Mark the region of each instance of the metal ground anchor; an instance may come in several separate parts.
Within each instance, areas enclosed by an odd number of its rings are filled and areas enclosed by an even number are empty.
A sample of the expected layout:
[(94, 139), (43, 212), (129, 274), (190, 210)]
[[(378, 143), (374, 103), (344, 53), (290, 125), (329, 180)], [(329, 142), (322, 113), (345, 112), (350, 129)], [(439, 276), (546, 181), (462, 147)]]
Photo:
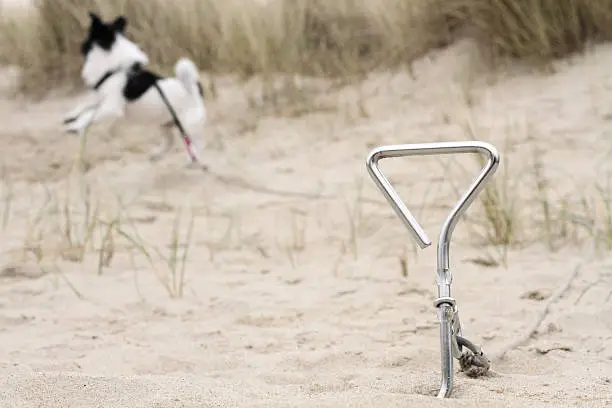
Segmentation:
[(449, 398), (453, 387), (453, 358), (458, 359), (462, 369), (468, 375), (476, 376), (489, 370), (489, 361), (480, 348), (462, 336), (457, 305), (455, 299), (451, 297), (452, 274), (449, 263), (449, 255), (451, 235), (460, 218), (481, 191), (486, 183), (498, 168), (500, 159), (496, 148), (488, 143), (477, 141), (464, 141), (462, 142), (446, 142), (396, 145), (378, 147), (370, 152), (366, 163), (369, 174), (377, 186), (422, 250), (431, 245), (431, 241), (379, 168), (378, 163), (381, 159), (388, 158), (421, 155), (432, 155), (462, 153), (484, 153), (487, 157), (487, 161), (483, 168), (443, 223), (437, 246), (437, 258), (436, 281), (438, 288), (438, 297), (434, 303), (440, 325), (441, 365), (442, 377), (438, 398)]

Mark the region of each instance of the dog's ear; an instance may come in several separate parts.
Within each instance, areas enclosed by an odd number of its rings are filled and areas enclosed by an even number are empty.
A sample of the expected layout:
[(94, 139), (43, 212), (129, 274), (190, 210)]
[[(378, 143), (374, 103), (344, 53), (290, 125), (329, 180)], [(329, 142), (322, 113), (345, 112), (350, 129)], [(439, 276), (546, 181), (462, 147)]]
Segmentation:
[(123, 33), (127, 24), (127, 19), (123, 16), (119, 16), (112, 22), (111, 26), (114, 31), (119, 33)]
[(100, 18), (96, 12), (90, 11), (89, 14), (90, 18), (92, 23), (102, 23), (101, 19)]

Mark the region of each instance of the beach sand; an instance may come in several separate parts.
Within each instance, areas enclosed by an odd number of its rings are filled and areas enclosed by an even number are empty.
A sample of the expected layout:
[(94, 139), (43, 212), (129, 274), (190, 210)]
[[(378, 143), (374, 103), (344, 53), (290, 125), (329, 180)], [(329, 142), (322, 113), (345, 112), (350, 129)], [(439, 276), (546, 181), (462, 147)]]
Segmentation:
[[(159, 131), (125, 123), (92, 128), (88, 136), (85, 156), (90, 168), (82, 180), (70, 170), (79, 147), (78, 137), (61, 133), (61, 117), (74, 105), (76, 96), (56, 95), (35, 102), (13, 95), (13, 78), (5, 75), (0, 103), (3, 177), (0, 271), (0, 407), (603, 407), (612, 405), (612, 257), (572, 245), (553, 252), (544, 243), (509, 249), (506, 266), (484, 266), (487, 250), (466, 221), (458, 224), (451, 249), (452, 283), (465, 335), (492, 356), (525, 334), (555, 292), (578, 270), (567, 291), (553, 303), (535, 335), (500, 359), (494, 359), (489, 376), (473, 379), (457, 372), (451, 400), (435, 399), (440, 379), (439, 328), (435, 312), (435, 244), (441, 223), (479, 168), (473, 157), (391, 159), (381, 166), (434, 241), (433, 247), (416, 251), (409, 235), (368, 176), (364, 161), (371, 148), (386, 144), (478, 139), (495, 144), (503, 159), (495, 179), (508, 180), (510, 200), (527, 203), (533, 195), (531, 155), (538, 150), (550, 185), (558, 195), (606, 181), (612, 143), (612, 46), (600, 46), (584, 57), (555, 64), (555, 73), (513, 72), (494, 80), (474, 63), (471, 44), (465, 43), (431, 55), (415, 64), (415, 75), (379, 73), (358, 84), (332, 87), (322, 81), (305, 81), (274, 109), (260, 100), (256, 81), (241, 85), (230, 78), (216, 79), (217, 99), (207, 96), (209, 118), (203, 133), (203, 157), (211, 172), (185, 169), (186, 155), (178, 137), (171, 154), (154, 164), (146, 156), (160, 141)], [(121, 199), (121, 231), (147, 246), (149, 261), (127, 237), (113, 233), (113, 259), (99, 269), (105, 225), (93, 226), (93, 246), (82, 255), (66, 242), (78, 242), (90, 219), (117, 220)], [(166, 287), (173, 269), (169, 258), (174, 218), (183, 209), (180, 244), (186, 242), (190, 210), (194, 213), (191, 246), (185, 262), (183, 294), (172, 299)], [(87, 216), (79, 188), (90, 185), (89, 202), (100, 210), (98, 218)], [(520, 232), (535, 230), (529, 220), (536, 205), (525, 204)], [(66, 221), (66, 195), (73, 206)], [(477, 202), (467, 215), (478, 215)]]

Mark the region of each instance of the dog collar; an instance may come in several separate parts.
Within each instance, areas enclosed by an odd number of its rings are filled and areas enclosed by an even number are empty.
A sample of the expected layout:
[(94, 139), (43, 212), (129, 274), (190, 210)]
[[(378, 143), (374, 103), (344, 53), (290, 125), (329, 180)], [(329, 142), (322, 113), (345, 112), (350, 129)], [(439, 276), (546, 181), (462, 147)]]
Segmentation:
[[(96, 83), (93, 87), (94, 90), (98, 90), (109, 78), (121, 71), (122, 71), (122, 68), (115, 68), (117, 69), (110, 70), (105, 73)], [(128, 70), (128, 76), (142, 69), (142, 65), (139, 63), (133, 63)]]

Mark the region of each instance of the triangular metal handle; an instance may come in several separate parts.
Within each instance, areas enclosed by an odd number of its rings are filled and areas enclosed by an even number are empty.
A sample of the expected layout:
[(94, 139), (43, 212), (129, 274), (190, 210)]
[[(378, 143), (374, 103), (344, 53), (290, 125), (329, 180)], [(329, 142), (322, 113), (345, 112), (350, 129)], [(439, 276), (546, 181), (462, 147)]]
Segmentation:
[(446, 254), (439, 252), (439, 267), (448, 268), (448, 248), (451, 234), (460, 217), (474, 200), (490, 177), (496, 170), (499, 164), (499, 155), (495, 147), (487, 143), (478, 141), (463, 141), (459, 142), (445, 142), (383, 146), (372, 150), (367, 159), (367, 168), (370, 175), (398, 216), (408, 229), (421, 248), (431, 245), (431, 241), (423, 229), (378, 167), (378, 162), (382, 159), (387, 158), (420, 155), (433, 155), (463, 153), (486, 153), (487, 161), (484, 167), (465, 194), (460, 199), (445, 221), (440, 234), (439, 249), (443, 250)]
[(451, 235), (460, 217), (474, 200), (490, 177), (494, 174), (499, 164), (499, 155), (495, 147), (487, 143), (476, 141), (466, 141), (462, 142), (447, 142), (385, 146), (374, 149), (367, 158), (367, 168), (370, 175), (394, 210), (413, 236), (422, 249), (432, 244), (430, 239), (378, 167), (378, 162), (384, 158), (409, 156), (414, 155), (431, 155), (461, 153), (485, 153), (488, 158), (484, 167), (455, 206), (444, 222), (440, 234), (437, 251), (437, 259), (436, 282), (438, 286), (438, 298), (434, 303), (437, 309), (440, 322), (442, 381), (438, 397), (449, 397), (452, 391), (453, 373), (453, 352), (458, 353), (457, 336), (461, 335), (461, 330), (456, 302), (451, 296), (452, 274), (449, 265), (449, 251)]

